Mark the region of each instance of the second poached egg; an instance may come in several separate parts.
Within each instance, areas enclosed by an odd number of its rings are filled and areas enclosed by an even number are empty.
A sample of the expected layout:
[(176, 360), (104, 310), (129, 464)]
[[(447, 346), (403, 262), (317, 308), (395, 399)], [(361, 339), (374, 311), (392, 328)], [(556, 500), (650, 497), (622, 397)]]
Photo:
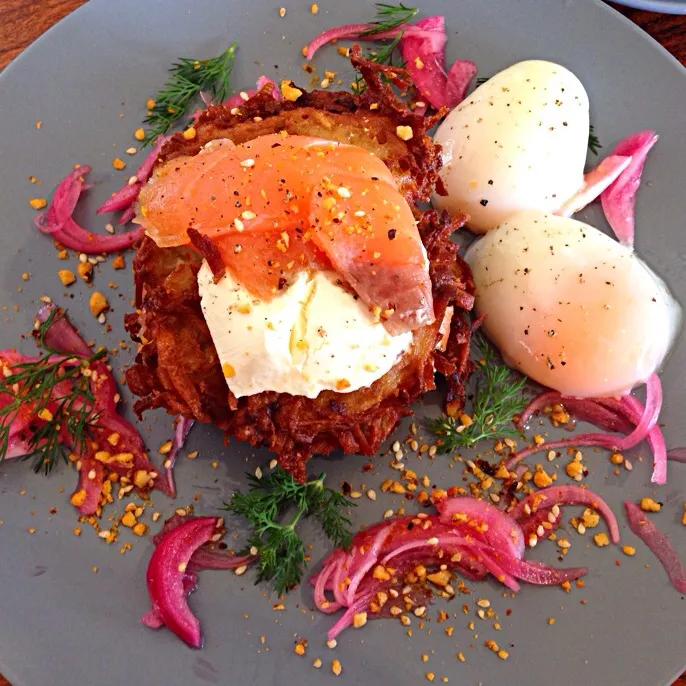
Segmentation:
[(469, 249), (466, 258), (472, 269), (476, 288), (476, 310), (487, 316), (482, 327), (508, 363), (536, 381), (565, 395), (584, 398), (622, 395), (644, 381), (661, 366), (676, 336), (680, 322), (680, 308), (661, 279), (629, 249), (595, 228), (576, 220), (529, 211), (517, 214), (478, 241)]

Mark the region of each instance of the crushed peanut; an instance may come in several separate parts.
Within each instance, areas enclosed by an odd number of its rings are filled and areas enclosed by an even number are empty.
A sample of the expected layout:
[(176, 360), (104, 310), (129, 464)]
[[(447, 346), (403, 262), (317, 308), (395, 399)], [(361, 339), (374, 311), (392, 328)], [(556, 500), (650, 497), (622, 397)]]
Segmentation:
[(43, 198), (36, 197), (29, 200), (29, 204), (33, 209), (37, 210), (41, 210), (47, 206), (47, 199)]
[(98, 291), (96, 291), (90, 295), (89, 303), (90, 311), (94, 317), (98, 317), (109, 309), (109, 305), (105, 296)]
[(67, 269), (63, 269), (58, 271), (58, 275), (61, 282), (63, 286), (68, 286), (72, 284), (76, 281), (76, 277), (72, 270)]
[(117, 170), (121, 170), (125, 169), (126, 165), (126, 164), (121, 158), (115, 157), (112, 162), (112, 164), (113, 168)]
[(410, 141), (413, 137), (413, 130), (411, 126), (406, 126), (400, 125), (396, 127), (396, 134), (400, 139), (404, 141)]
[(643, 497), (640, 502), (640, 507), (643, 511), (648, 512), (658, 512), (661, 510), (662, 504), (656, 501), (649, 497)]
[(299, 89), (291, 85), (291, 82), (287, 80), (282, 80), (280, 84), (281, 93), (286, 101), (294, 102), (295, 101), (302, 96), (303, 92)]
[(603, 547), (609, 545), (610, 541), (606, 533), (601, 531), (600, 533), (593, 535), (593, 539), (595, 543), (598, 547)]

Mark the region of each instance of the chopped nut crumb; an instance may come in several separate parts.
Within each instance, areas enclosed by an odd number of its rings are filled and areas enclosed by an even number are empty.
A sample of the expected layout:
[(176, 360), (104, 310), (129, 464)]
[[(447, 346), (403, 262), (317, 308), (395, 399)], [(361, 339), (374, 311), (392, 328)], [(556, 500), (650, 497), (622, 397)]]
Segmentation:
[(303, 92), (299, 89), (291, 85), (291, 82), (287, 80), (282, 80), (280, 84), (280, 88), (283, 96), (286, 101), (294, 102), (301, 97)]
[(331, 667), (332, 673), (337, 676), (341, 675), (342, 670), (342, 666), (339, 660), (335, 658), (332, 662)]
[(359, 628), (363, 626), (367, 623), (367, 612), (357, 612), (353, 617), (353, 628)]
[(310, 5), (310, 12), (313, 14), (317, 14), (319, 10), (319, 8), (318, 4), (314, 3)]
[(661, 510), (662, 504), (656, 501), (649, 497), (643, 497), (640, 502), (640, 507), (643, 511), (648, 512), (658, 512)]
[(543, 468), (537, 465), (537, 467), (534, 473), (533, 481), (538, 488), (545, 488), (553, 484), (553, 480), (543, 469)]
[(593, 535), (593, 539), (595, 543), (598, 547), (603, 547), (609, 545), (610, 541), (606, 533), (601, 531), (600, 533)]
[(622, 546), (622, 551), (628, 556), (634, 556), (636, 552), (636, 550), (633, 546), (627, 545)]
[(320, 669), (322, 665), (322, 660), (319, 658), (315, 658), (312, 666), (316, 669)]
[(125, 268), (125, 264), (124, 257), (121, 255), (117, 255), (112, 262), (112, 265), (113, 269), (118, 270), (123, 269)]
[(432, 672), (427, 672), (425, 675), (425, 677), (428, 681), (433, 682), (435, 678), (435, 674)]
[(182, 135), (185, 140), (191, 140), (195, 138), (196, 136), (196, 131), (195, 127), (192, 126), (184, 130)]
[(44, 198), (36, 197), (29, 200), (29, 204), (33, 209), (37, 210), (41, 210), (47, 206), (47, 200)]
[(141, 537), (145, 535), (148, 530), (148, 526), (143, 523), (139, 522), (133, 526), (132, 530), (135, 535)]
[(121, 158), (115, 157), (112, 162), (112, 164), (113, 168), (117, 170), (121, 170), (125, 169), (126, 165), (126, 164)]
[(105, 296), (97, 290), (90, 295), (89, 304), (90, 310), (93, 316), (97, 318), (98, 317), (109, 309), (109, 305)]
[(583, 477), (583, 466), (580, 461), (574, 460), (566, 464), (565, 470), (568, 476), (573, 479), (577, 481), (581, 481)]
[(91, 281), (93, 272), (93, 265), (88, 262), (79, 262), (77, 266), (77, 271), (80, 277), (87, 283)]
[(400, 139), (404, 141), (410, 141), (413, 137), (413, 130), (411, 126), (404, 126), (400, 125), (396, 127), (396, 134)]

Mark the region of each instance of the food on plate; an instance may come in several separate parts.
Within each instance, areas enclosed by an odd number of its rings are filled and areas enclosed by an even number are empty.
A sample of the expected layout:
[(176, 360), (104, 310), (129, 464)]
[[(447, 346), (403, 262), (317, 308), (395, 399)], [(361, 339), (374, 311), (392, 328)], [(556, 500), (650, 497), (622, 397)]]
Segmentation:
[(669, 580), (679, 593), (686, 593), (686, 568), (681, 561), (669, 538), (664, 534), (653, 524), (640, 507), (630, 501), (625, 501), (625, 510), (630, 527), (633, 533), (643, 541), (658, 559), (667, 573)]
[[(93, 352), (63, 316), (47, 303), (39, 312), (36, 337), (46, 353), (38, 359), (0, 350), (0, 456), (30, 455), (44, 472), (68, 454), (80, 473), (72, 504), (95, 523), (118, 481), (120, 499), (136, 486), (144, 497), (154, 487), (175, 498), (174, 463), (195, 421), (215, 424), (230, 438), (270, 447), (278, 458), (249, 477), (249, 490), (235, 491), (223, 509), (246, 520), (251, 530), (240, 553), (225, 549), (223, 519), (193, 516), (191, 507), (177, 510), (155, 537), (146, 580), (152, 608), (140, 621), (152, 628), (167, 627), (192, 647), (201, 647), (200, 623), (186, 603), (202, 569), (230, 569), (241, 575), (250, 566), (281, 595), (298, 584), (310, 558), (297, 524), (311, 515), (335, 548), (311, 580), (319, 611), (345, 611), (327, 635), (331, 642), (345, 628), (377, 617), (424, 618), (432, 593), (453, 599), (458, 575), (477, 582), (491, 575), (515, 592), (520, 582), (564, 586), (586, 574), (583, 568), (559, 569), (523, 558), (526, 549), (555, 534), (567, 505), (585, 506), (584, 519), (604, 520), (609, 534), (595, 534), (597, 546), (619, 543), (619, 526), (607, 503), (585, 487), (556, 483), (540, 463), (530, 470), (519, 461), (540, 451), (574, 453), (565, 475), (580, 482), (584, 476), (579, 445), (627, 451), (646, 439), (653, 454), (653, 483), (666, 483), (668, 458), (685, 461), (683, 447), (667, 452), (659, 421), (663, 390), (657, 375), (679, 330), (681, 310), (663, 282), (633, 252), (635, 198), (646, 156), (658, 137), (651, 129), (629, 135), (593, 169), (583, 171), (591, 133), (587, 92), (574, 74), (560, 65), (536, 59), (515, 64), (488, 80), (464, 100), (477, 66), (465, 59), (445, 68), (445, 18), (431, 15), (412, 24), (417, 8), (381, 4), (376, 22), (341, 26), (321, 33), (304, 49), (308, 59), (327, 42), (343, 38), (389, 41), (364, 57), (353, 47), (354, 93), (326, 90), (336, 73), (311, 92), (260, 75), (256, 88), (229, 95), (236, 44), (210, 60), (179, 59), (154, 103), (135, 139), (154, 146), (133, 176), (96, 211), (121, 212), (119, 222), (139, 225), (125, 234), (96, 235), (72, 219), (91, 167), (75, 165), (35, 224), (62, 246), (90, 256), (134, 247), (135, 312), (126, 316), (126, 327), (139, 348), (126, 377), (138, 413), (161, 407), (176, 416), (174, 438), (161, 446), (162, 470), (150, 463), (138, 431), (115, 412), (119, 396), (103, 352)], [(436, 513), (386, 509), (383, 520), (352, 535), (348, 510), (361, 495), (344, 482), (341, 493), (306, 475), (308, 458), (336, 450), (373, 455), (420, 397), (436, 387), (435, 374), (445, 376), (446, 412), (426, 422), (438, 442), (419, 446), (415, 424), (404, 444), (420, 455), (451, 453), (464, 464), (463, 485), (442, 490), (404, 464), (399, 440), (391, 449), (400, 480), (386, 479), (379, 488), (436, 509)], [(625, 503), (630, 527), (656, 553), (678, 591), (684, 588), (684, 570), (671, 544), (632, 503)], [(601, 430), (553, 440), (536, 433), (531, 446), (516, 446), (537, 413), (589, 421)], [(567, 218), (597, 198), (620, 244), (589, 225)], [(487, 439), (500, 439), (492, 447), (499, 463), (454, 454)], [(465, 224), (480, 237), (463, 257), (450, 235)], [(194, 104), (196, 96), (204, 102), (183, 133), (166, 134)], [(143, 512), (130, 502), (118, 523), (128, 526)], [(532, 400), (524, 392), (528, 377), (546, 387)], [(477, 379), (467, 407), (465, 385), (473, 370)], [(480, 333), (479, 327), (502, 353), (503, 365)], [(645, 383), (644, 404), (630, 392)], [(394, 52), (401, 52), (405, 67), (394, 65)], [(443, 119), (433, 141), (426, 133)], [(110, 544), (113, 529), (98, 532)], [(563, 556), (570, 541), (557, 538)], [(586, 524), (568, 520), (583, 535)], [(610, 461), (627, 464), (616, 451)]]
[(0, 351), (0, 451), (0, 458), (33, 458), (34, 471), (48, 474), (61, 460), (74, 462), (79, 476), (79, 483), (69, 502), (84, 516), (99, 515), (103, 506), (112, 500), (113, 483), (121, 480), (121, 486), (144, 493), (154, 488), (165, 490), (165, 485), (158, 480), (158, 473), (144, 452), (143, 440), (136, 428), (116, 412), (120, 398), (115, 381), (106, 361), (107, 349), (92, 350), (68, 321), (65, 314), (50, 302), (46, 302), (39, 308), (34, 335), (42, 353), (39, 357), (22, 355), (15, 350)]
[(644, 382), (661, 367), (678, 331), (680, 316), (679, 306), (661, 279), (629, 249), (593, 227), (575, 220), (528, 210), (512, 216), (473, 245), (466, 258), (472, 268), (476, 287), (476, 312), (486, 316), (482, 328), (512, 366), (539, 383), (569, 396), (582, 398), (623, 395)]
[[(667, 459), (677, 459), (672, 455), (680, 449), (667, 453), (664, 437), (658, 421), (662, 403), (662, 390), (659, 377), (653, 373), (646, 382), (646, 403), (642, 403), (631, 394), (627, 394), (618, 399), (608, 397), (581, 399), (563, 395), (555, 391), (544, 391), (531, 400), (516, 422), (519, 429), (523, 430), (536, 413), (548, 407), (561, 407), (575, 420), (586, 421), (602, 429), (604, 433), (575, 434), (573, 438), (567, 437), (551, 441), (535, 443), (516, 452), (506, 461), (506, 468), (511, 468), (526, 456), (545, 450), (586, 446), (601, 447), (611, 450), (627, 450), (646, 440), (653, 454), (653, 465), (652, 482), (659, 484), (667, 483)], [(569, 475), (579, 480), (583, 477), (582, 471), (576, 470)]]
[(541, 60), (530, 60), (515, 64), (492, 77), (463, 100), (441, 123), (434, 138), (442, 147), (443, 168), (440, 173), (447, 195), (434, 195), (434, 203), (438, 208), (469, 215), (468, 228), (479, 233), (489, 231), (518, 211), (533, 210), (554, 213), (583, 186), (589, 129), (589, 103), (587, 93), (578, 78), (564, 66)]
[(512, 591), (519, 591), (519, 580), (538, 585), (558, 585), (580, 578), (588, 571), (583, 568), (558, 569), (538, 562), (524, 560), (525, 542), (524, 530), (530, 528), (532, 520), (540, 527), (540, 513), (545, 513), (549, 532), (555, 532), (548, 517), (551, 512), (559, 522), (561, 506), (582, 503), (601, 513), (615, 543), (619, 540), (617, 520), (601, 498), (585, 489), (570, 487), (542, 489), (532, 497), (521, 500), (516, 508), (507, 514), (490, 503), (444, 491), (435, 492), (432, 500), (439, 514), (422, 513), (383, 520), (355, 534), (350, 550), (335, 549), (324, 561), (320, 571), (311, 578), (317, 609), (328, 614), (346, 610), (328, 632), (327, 639), (332, 640), (348, 626), (360, 627), (370, 619), (398, 616), (406, 611), (423, 618), (433, 590), (445, 599), (455, 598), (456, 592), (453, 584), (458, 576), (480, 581), (490, 574)]
[[(455, 107), (462, 101), (477, 71), (476, 63), (459, 58), (447, 69), (445, 61), (445, 47), (447, 40), (444, 17), (440, 15), (426, 17), (413, 24), (407, 23), (418, 13), (416, 8), (378, 4), (379, 19), (374, 23), (345, 25), (326, 30), (311, 41), (306, 47), (305, 56), (311, 60), (319, 49), (327, 43), (341, 39), (370, 40), (391, 40), (390, 44), (369, 53), (369, 57), (378, 62), (391, 64), (396, 46), (401, 52), (405, 67), (418, 93), (418, 98), (412, 106), (423, 112), (429, 105), (436, 109)], [(355, 90), (361, 91), (357, 82)]]
[[(176, 135), (163, 147), (149, 184), (141, 192), (140, 218), (150, 235), (139, 246), (134, 264), (138, 312), (127, 317), (127, 328), (141, 345), (135, 364), (126, 374), (130, 389), (139, 396), (137, 412), (156, 407), (218, 425), (227, 435), (275, 450), (282, 466), (304, 480), (306, 460), (314, 453), (328, 453), (335, 448), (372, 455), (416, 399), (434, 387), (434, 371), (447, 376), (450, 411), (459, 413), (469, 367), (468, 344), (471, 328), (467, 315), (472, 303), (471, 275), (448, 236), (459, 224), (430, 211), (423, 214), (417, 203), (430, 198), (439, 166), (438, 150), (424, 133), (434, 120), (412, 114), (381, 79), (387, 68), (353, 56), (353, 64), (361, 70), (368, 87), (362, 95), (324, 91), (304, 92), (294, 101), (276, 101), (269, 86), (239, 108), (211, 107), (196, 119), (193, 136)], [(316, 360), (307, 368), (308, 350), (331, 332), (338, 332), (327, 353), (352, 358), (350, 363), (334, 359), (319, 372)], [(304, 311), (323, 324), (314, 332), (303, 319), (303, 297), (314, 292), (331, 295), (331, 304), (345, 314), (333, 322), (323, 301), (315, 296)], [(257, 379), (243, 358), (253, 345), (270, 354)], [(205, 155), (219, 171), (201, 195), (194, 183), (203, 179)], [(352, 347), (354, 333), (372, 341)], [(394, 68), (393, 79), (402, 83), (403, 73)], [(201, 203), (183, 202), (195, 192)], [(262, 326), (252, 307), (267, 318)], [(221, 194), (225, 177), (231, 194)], [(288, 169), (289, 154), (299, 161)], [(410, 129), (413, 137), (397, 135)], [(175, 196), (162, 198), (168, 188)]]
[(644, 164), (649, 151), (657, 141), (658, 137), (654, 130), (644, 130), (631, 135), (619, 142), (610, 155), (614, 157), (622, 156), (630, 158), (630, 163), (614, 183), (601, 193), (601, 202), (604, 213), (611, 227), (621, 243), (633, 248), (634, 238), (634, 208), (637, 191), (639, 187)]
[[(353, 298), (354, 294), (393, 335), (405, 333), (434, 322), (428, 263), (412, 210), (398, 189), (389, 169), (379, 158), (362, 147), (284, 132), (259, 136), (236, 146), (229, 138), (208, 142), (193, 156), (176, 156), (160, 165), (140, 194), (140, 224), (160, 248), (193, 243), (207, 259), (200, 278), (204, 312), (208, 315), (213, 304), (226, 304), (233, 310), (249, 309), (254, 299), (268, 306), (272, 302), (288, 318), (289, 306), (281, 302), (296, 285), (293, 303), (309, 303), (309, 313), (291, 312), (298, 318), (310, 318), (319, 304), (318, 293), (327, 289), (323, 281), (313, 281), (317, 273), (330, 272), (332, 287)], [(278, 313), (266, 309), (258, 314), (262, 321), (272, 314), (278, 319)], [(404, 340), (396, 350), (407, 349), (410, 340)], [(342, 280), (349, 285), (347, 292), (336, 282)], [(287, 320), (289, 334), (295, 323)], [(332, 299), (330, 309), (337, 309)]]

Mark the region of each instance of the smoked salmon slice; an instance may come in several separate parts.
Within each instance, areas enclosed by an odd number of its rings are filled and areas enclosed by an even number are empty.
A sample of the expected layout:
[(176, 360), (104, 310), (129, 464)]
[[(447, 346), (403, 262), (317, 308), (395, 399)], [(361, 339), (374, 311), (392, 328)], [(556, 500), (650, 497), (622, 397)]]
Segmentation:
[(428, 262), (411, 209), (398, 189), (391, 172), (380, 159), (363, 148), (310, 137), (275, 134), (263, 136), (238, 146), (229, 140), (213, 140), (196, 155), (175, 158), (159, 166), (140, 194), (137, 220), (160, 248), (187, 244), (189, 227), (207, 236), (218, 249), (223, 262), (237, 280), (256, 297), (268, 299), (287, 287), (298, 272), (307, 268), (332, 268), (384, 322), (391, 333), (413, 330), (434, 320)]

